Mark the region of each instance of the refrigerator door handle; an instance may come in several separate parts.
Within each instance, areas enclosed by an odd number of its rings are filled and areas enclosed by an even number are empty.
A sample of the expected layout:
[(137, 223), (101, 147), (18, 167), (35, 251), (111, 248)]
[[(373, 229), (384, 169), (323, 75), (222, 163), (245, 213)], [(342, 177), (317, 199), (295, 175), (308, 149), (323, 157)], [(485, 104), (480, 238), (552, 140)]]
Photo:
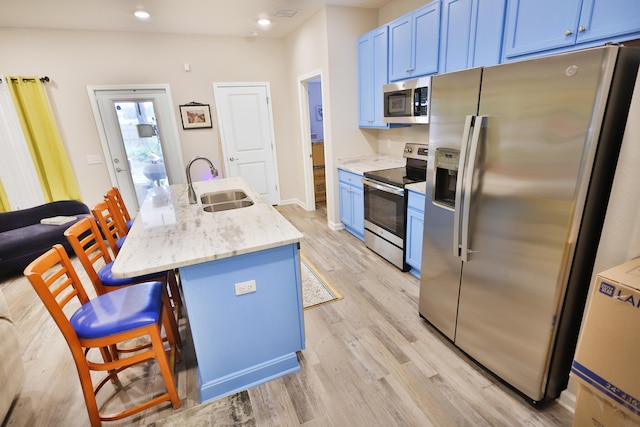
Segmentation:
[(463, 261), (469, 262), (469, 253), (478, 252), (470, 250), (469, 243), (470, 232), (469, 227), (472, 203), (473, 182), (475, 175), (475, 165), (477, 160), (477, 156), (480, 143), (480, 136), (484, 123), (487, 118), (486, 116), (477, 116), (475, 121), (467, 165), (464, 176), (463, 191), (462, 228), (461, 245), (461, 256)]
[(469, 140), (474, 122), (475, 116), (471, 115), (466, 116), (466, 117), (461, 144), (459, 162), (458, 168), (459, 174), (456, 184), (454, 218), (453, 241), (453, 252), (455, 257), (460, 257), (461, 243), (461, 211), (463, 207), (462, 203), (463, 191), (464, 172), (466, 169), (466, 160), (469, 147)]

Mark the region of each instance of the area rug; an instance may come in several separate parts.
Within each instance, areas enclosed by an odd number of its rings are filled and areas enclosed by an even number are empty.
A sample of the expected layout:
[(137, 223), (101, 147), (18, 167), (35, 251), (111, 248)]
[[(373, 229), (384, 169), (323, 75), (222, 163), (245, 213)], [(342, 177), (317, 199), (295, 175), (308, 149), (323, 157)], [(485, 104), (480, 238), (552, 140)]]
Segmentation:
[(210, 426), (233, 427), (251, 427), (256, 426), (256, 421), (248, 392), (246, 390), (241, 392), (206, 403), (191, 408), (151, 424), (147, 427), (197, 427)]
[(338, 300), (343, 298), (342, 294), (335, 289), (318, 271), (316, 267), (301, 253), (301, 276), (303, 300), (303, 308), (306, 310), (324, 304)]

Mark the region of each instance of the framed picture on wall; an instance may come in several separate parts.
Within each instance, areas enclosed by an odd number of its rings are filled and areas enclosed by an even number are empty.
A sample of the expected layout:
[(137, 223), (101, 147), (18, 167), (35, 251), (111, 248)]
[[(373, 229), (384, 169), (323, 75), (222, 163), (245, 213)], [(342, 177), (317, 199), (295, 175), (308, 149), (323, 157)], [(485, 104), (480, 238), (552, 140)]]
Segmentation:
[(323, 120), (323, 109), (322, 105), (318, 105), (315, 107), (316, 113), (316, 120), (321, 121)]
[(207, 104), (194, 103), (179, 105), (183, 129), (212, 128), (212, 123), (211, 119), (210, 106)]

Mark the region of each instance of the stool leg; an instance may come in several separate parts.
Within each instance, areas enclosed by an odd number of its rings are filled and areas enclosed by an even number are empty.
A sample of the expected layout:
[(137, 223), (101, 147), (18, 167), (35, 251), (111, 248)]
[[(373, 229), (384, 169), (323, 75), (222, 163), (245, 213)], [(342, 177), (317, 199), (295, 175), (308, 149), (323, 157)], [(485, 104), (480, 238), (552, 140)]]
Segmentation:
[(181, 404), (177, 391), (169, 363), (163, 349), (162, 341), (159, 332), (156, 328), (150, 334), (153, 347), (156, 353), (156, 358), (162, 375), (164, 379), (168, 394), (173, 407), (175, 409), (179, 408)]
[(172, 308), (167, 289), (166, 284), (163, 290), (163, 303), (165, 306), (163, 312), (164, 322), (166, 333), (171, 345), (171, 341), (180, 348), (181, 348), (183, 344), (179, 332), (177, 324)]
[(176, 318), (179, 319), (182, 317), (182, 305), (183, 305), (178, 283), (176, 273), (175, 271), (168, 271), (168, 280), (169, 290), (171, 294), (170, 296), (173, 303), (173, 310), (174, 308)]

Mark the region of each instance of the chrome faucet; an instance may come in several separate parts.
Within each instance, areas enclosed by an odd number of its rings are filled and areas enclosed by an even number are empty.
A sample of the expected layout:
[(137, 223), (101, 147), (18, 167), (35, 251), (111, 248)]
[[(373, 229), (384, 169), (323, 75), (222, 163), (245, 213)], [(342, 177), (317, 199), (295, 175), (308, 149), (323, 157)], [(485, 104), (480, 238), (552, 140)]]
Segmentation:
[(190, 160), (187, 165), (186, 170), (188, 185), (188, 195), (190, 204), (196, 204), (197, 200), (195, 192), (193, 186), (191, 175), (191, 167), (193, 163), (197, 160), (202, 160), (206, 161), (209, 165), (211, 172), (212, 176), (214, 177), (218, 176), (218, 172), (211, 161), (207, 158), (201, 156), (197, 156)]

